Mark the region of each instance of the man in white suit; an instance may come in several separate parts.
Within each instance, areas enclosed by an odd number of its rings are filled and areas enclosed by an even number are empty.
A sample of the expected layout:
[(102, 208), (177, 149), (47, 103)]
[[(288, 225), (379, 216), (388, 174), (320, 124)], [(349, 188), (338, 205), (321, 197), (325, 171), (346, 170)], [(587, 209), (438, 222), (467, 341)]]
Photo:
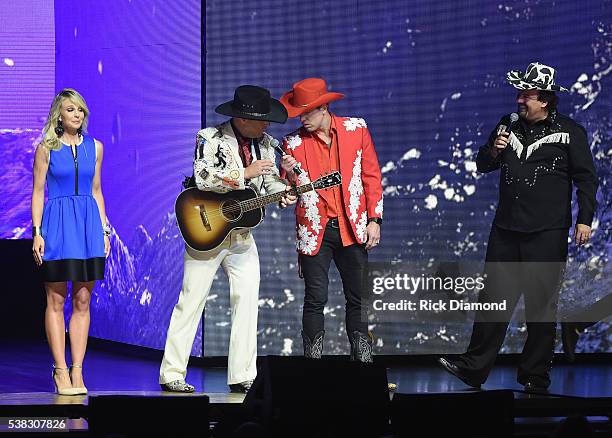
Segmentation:
[[(221, 265), (226, 272), (230, 286), (231, 319), (232, 323), (228, 359), (228, 385), (233, 392), (247, 392), (256, 376), (258, 299), (260, 276), (258, 251), (250, 230), (233, 230), (220, 246), (211, 251), (199, 252), (187, 247), (184, 257), (184, 272), (182, 288), (171, 318), (160, 373), (159, 382), (163, 390), (174, 392), (192, 392), (196, 389), (185, 381), (187, 365), (199, 321), (216, 272)], [(275, 162), (274, 139), (264, 131), (270, 122), (283, 123), (288, 119), (286, 109), (278, 100), (271, 98), (269, 91), (260, 87), (245, 85), (235, 89), (234, 99), (218, 106), (214, 111), (232, 118), (221, 125), (204, 129), (197, 133), (194, 166), (194, 178), (197, 188), (205, 191), (224, 192), (243, 189), (249, 185), (270, 193), (289, 190), (289, 186), (280, 178)], [(280, 203), (281, 209), (296, 202), (296, 197), (287, 193)]]

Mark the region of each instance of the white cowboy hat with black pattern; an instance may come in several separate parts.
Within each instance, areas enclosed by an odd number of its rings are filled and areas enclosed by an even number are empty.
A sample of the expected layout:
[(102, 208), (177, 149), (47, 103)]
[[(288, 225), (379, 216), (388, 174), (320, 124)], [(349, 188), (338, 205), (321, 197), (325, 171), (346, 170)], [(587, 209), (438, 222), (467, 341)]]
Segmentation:
[(555, 83), (555, 69), (549, 66), (535, 62), (530, 64), (529, 65), (524, 73), (521, 71), (515, 70), (508, 72), (506, 76), (509, 83), (518, 89), (525, 90), (530, 90), (532, 89), (548, 91), (568, 91), (567, 89), (556, 84)]

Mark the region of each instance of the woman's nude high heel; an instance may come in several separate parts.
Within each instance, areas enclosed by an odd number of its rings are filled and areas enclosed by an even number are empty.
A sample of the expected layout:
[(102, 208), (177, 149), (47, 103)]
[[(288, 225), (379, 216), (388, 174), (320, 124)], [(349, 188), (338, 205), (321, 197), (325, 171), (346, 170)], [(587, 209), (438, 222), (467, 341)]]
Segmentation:
[[(87, 388), (85, 386), (81, 386), (79, 387), (73, 387), (73, 391), (74, 390), (76, 395), (86, 395), (88, 392)], [(78, 368), (82, 370), (82, 365), (78, 364), (73, 364), (70, 368), (70, 373), (72, 370), (72, 368)]]
[(67, 372), (70, 370), (67, 368), (60, 368), (53, 366), (52, 377), (52, 378), (55, 388), (56, 393), (60, 395), (64, 395), (68, 396), (77, 395), (78, 393), (72, 386), (63, 388), (59, 388), (56, 381), (55, 377), (58, 371), (62, 371)]

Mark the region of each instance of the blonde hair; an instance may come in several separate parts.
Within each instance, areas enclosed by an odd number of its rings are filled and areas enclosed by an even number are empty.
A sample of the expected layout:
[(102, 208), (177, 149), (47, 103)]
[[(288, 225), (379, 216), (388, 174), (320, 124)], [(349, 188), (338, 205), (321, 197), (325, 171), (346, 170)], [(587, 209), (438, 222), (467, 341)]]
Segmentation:
[(61, 113), (61, 107), (64, 100), (69, 100), (79, 107), (83, 109), (84, 116), (80, 131), (87, 133), (89, 110), (82, 96), (75, 90), (71, 88), (65, 88), (54, 97), (49, 113), (42, 132), (42, 139), (41, 144), (45, 147), (51, 150), (61, 150), (62, 144), (56, 131)]

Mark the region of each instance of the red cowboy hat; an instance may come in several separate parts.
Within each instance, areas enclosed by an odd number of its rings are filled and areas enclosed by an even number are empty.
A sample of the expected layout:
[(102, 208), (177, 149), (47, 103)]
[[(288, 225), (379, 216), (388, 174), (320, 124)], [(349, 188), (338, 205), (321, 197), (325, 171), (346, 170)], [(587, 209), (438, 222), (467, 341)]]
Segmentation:
[(343, 98), (345, 96), (342, 93), (328, 92), (325, 80), (318, 78), (308, 78), (294, 84), (292, 90), (286, 93), (280, 98), (280, 102), (286, 107), (289, 117), (293, 118), (310, 111), (324, 104)]

